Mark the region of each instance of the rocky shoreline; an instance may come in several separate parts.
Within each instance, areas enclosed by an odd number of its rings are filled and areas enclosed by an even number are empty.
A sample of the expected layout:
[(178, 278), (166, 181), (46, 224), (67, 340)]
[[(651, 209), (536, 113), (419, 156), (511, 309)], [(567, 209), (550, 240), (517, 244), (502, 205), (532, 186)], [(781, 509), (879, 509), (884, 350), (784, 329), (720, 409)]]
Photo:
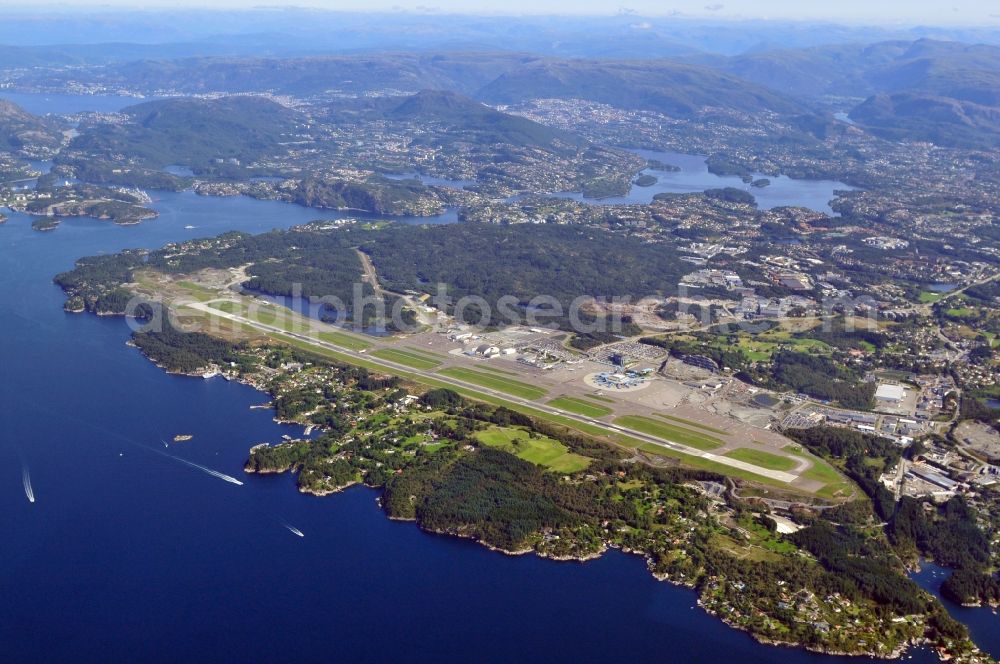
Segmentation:
[[(548, 553), (533, 546), (512, 550), (497, 546), (468, 533), (453, 529), (434, 529), (425, 527), (415, 518), (401, 517), (385, 514), (390, 520), (415, 522), (425, 532), (473, 541), (491, 551), (511, 556), (521, 556), (533, 553), (540, 557), (562, 562), (584, 562), (600, 558), (613, 545), (604, 541), (601, 550), (582, 555), (562, 555)], [(774, 639), (758, 634), (720, 615), (718, 611), (704, 605), (699, 596), (697, 604), (710, 615), (719, 619), (728, 626), (745, 632), (761, 644), (783, 647), (792, 647), (823, 654), (846, 656), (865, 656), (888, 660), (901, 658), (910, 647), (921, 643), (908, 643), (905, 647), (892, 649), (888, 654), (872, 650), (840, 651), (799, 643)], [(647, 568), (655, 579), (694, 590), (698, 587), (688, 580), (670, 578), (668, 574), (658, 573), (653, 570), (652, 560), (646, 555)], [(354, 481), (346, 485), (327, 490), (299, 488), (299, 493), (320, 497), (338, 493), (361, 482)], [(262, 386), (249, 379), (234, 374), (230, 375), (216, 368), (214, 375), (222, 375), (228, 380), (235, 380), (266, 393)], [(293, 471), (292, 467), (257, 470), (249, 467), (249, 459), (243, 470), (248, 474), (275, 475)], [(171, 372), (155, 361), (158, 367), (170, 373), (192, 377), (203, 377), (207, 375), (206, 371), (186, 372)], [(961, 659), (966, 662), (993, 661), (985, 658), (978, 651)], [(306, 426), (301, 421), (273, 419), (282, 423)], [(947, 653), (939, 652), (942, 662), (952, 659)], [(622, 549), (624, 552), (643, 556), (643, 552)], [(268, 444), (262, 443), (254, 446), (251, 450)]]

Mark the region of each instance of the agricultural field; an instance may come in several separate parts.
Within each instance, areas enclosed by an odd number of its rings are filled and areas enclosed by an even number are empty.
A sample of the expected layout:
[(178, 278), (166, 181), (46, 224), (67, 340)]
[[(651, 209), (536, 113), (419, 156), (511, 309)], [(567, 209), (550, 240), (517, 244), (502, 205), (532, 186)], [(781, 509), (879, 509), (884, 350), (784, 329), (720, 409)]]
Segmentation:
[[(769, 361), (776, 352), (783, 348), (805, 352), (811, 351), (828, 352), (831, 348), (825, 343), (816, 339), (806, 338), (795, 338), (790, 331), (778, 328), (754, 335), (742, 332), (738, 336), (735, 348), (741, 352), (750, 361)], [(729, 335), (720, 335), (710, 344), (723, 349), (733, 349), (733, 345), (729, 341)]]

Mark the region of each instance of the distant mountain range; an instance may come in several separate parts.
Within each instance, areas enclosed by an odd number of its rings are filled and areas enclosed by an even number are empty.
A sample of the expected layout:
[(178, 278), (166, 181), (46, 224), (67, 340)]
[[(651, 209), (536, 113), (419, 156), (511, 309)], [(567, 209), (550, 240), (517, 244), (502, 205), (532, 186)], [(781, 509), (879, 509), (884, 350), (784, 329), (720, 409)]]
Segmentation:
[(948, 97), (905, 93), (882, 94), (871, 97), (851, 111), (851, 118), (877, 135), (893, 140), (922, 140), (945, 146), (986, 149), (1000, 147), (1000, 107), (993, 105), (983, 105)]
[(62, 11), (19, 11), (14, 7), (0, 9), (0, 21), (5, 27), (2, 43), (23, 46), (49, 45), (62, 52), (105, 61), (129, 58), (141, 48), (148, 58), (172, 58), (187, 55), (227, 54), (296, 56), (318, 54), (400, 51), (458, 51), (463, 50), (528, 52), (539, 56), (642, 59), (685, 56), (698, 52), (731, 55), (783, 48), (803, 48), (824, 44), (859, 43), (926, 38), (1000, 44), (1000, 29), (995, 24), (978, 26), (840, 25), (829, 22), (816, 22), (685, 17), (681, 15), (641, 16), (609, 5), (603, 15), (493, 15), (489, 17), (438, 12), (338, 12), (288, 6), (264, 5), (242, 10), (181, 7), (176, 9), (72, 8), (67, 4)]
[[(210, 92), (272, 92), (302, 97), (368, 96), (372, 93), (405, 95), (427, 90), (449, 91), (497, 106), (541, 98), (584, 99), (625, 109), (654, 111), (678, 118), (692, 118), (701, 108), (714, 107), (749, 115), (772, 111), (800, 125), (819, 126), (817, 109), (848, 111), (854, 122), (883, 137), (895, 140), (924, 140), (947, 146), (984, 147), (1000, 145), (1000, 47), (926, 39), (754, 51), (731, 57), (677, 50), (684, 61), (658, 59), (630, 60), (559, 58), (511, 52), (407, 52), (286, 58), (200, 57), (177, 59), (144, 59), (90, 66), (30, 70), (21, 80), (59, 90), (81, 80), (110, 89), (125, 88), (151, 94), (167, 90), (191, 94)], [(472, 120), (482, 140), (490, 140), (491, 131), (509, 143), (551, 141), (542, 128), (487, 114), (486, 109), (438, 96), (433, 101), (435, 114), (472, 113), (465, 130), (473, 133)], [(85, 48), (77, 45), (62, 63), (70, 64)], [(139, 55), (151, 48), (131, 46), (119, 50)], [(11, 54), (33, 60), (29, 51), (13, 49)], [(413, 106), (432, 99), (411, 100), (409, 113), (422, 110)], [(615, 22), (614, 30), (625, 30), (630, 24)], [(378, 110), (388, 113), (391, 108), (383, 103)]]
[(569, 98), (584, 99), (627, 109), (658, 111), (674, 117), (690, 117), (699, 109), (706, 106), (724, 107), (749, 113), (769, 111), (787, 114), (808, 112), (807, 105), (786, 95), (706, 67), (662, 61), (634, 61), (542, 60), (529, 63), (505, 73), (478, 91), (476, 96), (491, 103), (511, 103), (537, 98)]
[(777, 50), (748, 54), (726, 59), (704, 57), (699, 60), (741, 78), (789, 95), (810, 98), (824, 95), (866, 97), (877, 94), (919, 90), (924, 93), (995, 105), (1000, 97), (1000, 47), (937, 41), (925, 39), (911, 42), (894, 41), (863, 45), (859, 44), (826, 46), (804, 49)]
[(1000, 47), (923, 39), (911, 42), (894, 41), (865, 45), (841, 45), (748, 54), (726, 59), (704, 57), (699, 60), (739, 77), (788, 95), (810, 100), (822, 97), (866, 97), (865, 101), (850, 110), (850, 118), (885, 138), (933, 141), (938, 144), (971, 147), (1000, 145)]
[(293, 58), (252, 58), (202, 57), (173, 60), (139, 60), (94, 70), (94, 77), (111, 85), (125, 85), (143, 90), (171, 89), (187, 93), (216, 91), (237, 92), (273, 92), (302, 96), (334, 92), (357, 93), (391, 91), (414, 93), (424, 89), (439, 89), (471, 94), (505, 72), (536, 59), (532, 56), (503, 53), (471, 53), (454, 52), (430, 54), (410, 53), (389, 53), (374, 55), (328, 56)]
[[(92, 69), (93, 80), (109, 87), (125, 87), (151, 94), (163, 89), (195, 94), (214, 91), (239, 92), (274, 92), (306, 97), (320, 94), (385, 92), (414, 93), (426, 89), (453, 91), (490, 103), (508, 103), (543, 97), (586, 99), (628, 109), (654, 110), (678, 117), (687, 117), (703, 106), (713, 106), (751, 113), (769, 111), (797, 115), (808, 110), (808, 103), (707, 66), (659, 60), (625, 61), (541, 58), (522, 54), (498, 53), (461, 53), (431, 54), (400, 53), (394, 54), (273, 59), (244, 59), (213, 57), (172, 60), (143, 60)], [(50, 84), (81, 77), (78, 70), (46, 72), (45, 83)]]

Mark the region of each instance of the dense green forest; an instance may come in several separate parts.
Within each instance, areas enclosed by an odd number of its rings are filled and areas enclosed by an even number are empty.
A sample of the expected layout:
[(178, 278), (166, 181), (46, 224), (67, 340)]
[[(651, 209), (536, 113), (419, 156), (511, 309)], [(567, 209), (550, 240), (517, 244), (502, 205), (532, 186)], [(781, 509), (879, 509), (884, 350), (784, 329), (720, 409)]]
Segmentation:
[[(249, 264), (247, 288), (273, 295), (293, 295), (297, 284), (303, 297), (336, 297), (351, 314), (355, 286), (366, 296), (372, 295), (371, 285), (361, 282), (362, 269), (355, 247), (369, 254), (382, 282), (393, 291), (415, 290), (437, 295), (439, 284), (444, 284), (452, 307), (463, 296), (485, 298), (493, 325), (524, 321), (530, 309), (538, 322), (569, 328), (571, 303), (576, 297), (637, 297), (670, 291), (686, 268), (670, 246), (656, 245), (595, 229), (556, 225), (508, 226), (461, 224), (448, 226), (390, 225), (375, 229), (360, 226), (329, 230), (308, 227), (260, 234), (229, 233), (208, 241), (198, 241), (146, 253), (138, 251), (81, 259), (74, 270), (58, 275), (55, 280), (73, 300), (92, 312), (123, 313), (125, 303), (107, 300), (140, 266), (172, 274), (184, 274), (207, 268), (228, 268)], [(591, 329), (583, 332), (582, 346), (606, 342), (618, 334), (638, 334), (638, 328), (624, 319), (616, 329), (584, 311), (575, 311), (580, 321)], [(467, 321), (480, 321), (484, 309), (475, 301), (461, 312)], [(532, 298), (540, 295), (550, 299), (537, 308), (530, 308)]]
[[(901, 452), (890, 440), (847, 429), (827, 427), (789, 430), (786, 434), (802, 443), (815, 454), (833, 460), (867, 495), (878, 518), (885, 523), (885, 534), (896, 555), (910, 563), (926, 558), (955, 571), (941, 591), (961, 603), (997, 601), (1000, 586), (990, 571), (992, 563), (989, 539), (979, 524), (979, 516), (961, 496), (955, 496), (942, 505), (905, 496), (897, 503), (893, 495), (877, 478), (883, 470), (894, 466), (900, 460)], [(845, 506), (825, 514), (828, 519), (845, 523), (865, 523), (865, 510), (849, 515)]]
[(191, 373), (202, 372), (211, 364), (220, 365), (234, 363), (240, 365), (248, 361), (242, 347), (203, 333), (178, 330), (172, 326), (168, 318), (164, 318), (164, 327), (163, 331), (138, 332), (133, 335), (132, 341), (147, 357), (168, 371), (182, 373)]
[(73, 139), (69, 149), (114, 160), (115, 155), (127, 154), (147, 166), (157, 169), (176, 164), (188, 166), (197, 173), (208, 173), (218, 166), (216, 161), (234, 160), (241, 162), (255, 160), (274, 151), (286, 151), (280, 144), (296, 134), (307, 130), (305, 117), (277, 103), (261, 97), (232, 96), (215, 99), (172, 99), (148, 102), (128, 107), (123, 111), (131, 121), (120, 124), (104, 124), (82, 128), (80, 135)]
[(443, 206), (436, 198), (433, 191), (417, 180), (398, 180), (381, 177), (372, 177), (363, 182), (345, 180), (308, 177), (296, 183), (289, 193), (289, 201), (306, 207), (359, 210), (379, 214), (395, 215), (408, 212), (416, 214), (419, 210), (415, 207), (422, 202), (430, 202), (434, 212), (443, 212)]
[[(602, 298), (621, 296), (639, 297), (671, 291), (686, 269), (671, 246), (657, 245), (591, 228), (557, 225), (532, 225), (510, 226), (464, 224), (455, 226), (401, 227), (364, 246), (381, 278), (394, 290), (416, 290), (436, 294), (438, 284), (446, 284), (453, 302), (465, 296), (479, 296), (488, 302), (495, 321), (501, 297), (513, 298), (505, 311), (500, 311), (501, 323), (523, 318), (531, 299), (537, 296), (552, 298), (562, 309), (562, 315), (549, 316), (542, 310), (536, 310), (540, 320), (567, 326), (570, 303), (579, 296)], [(478, 320), (479, 311), (474, 305), (464, 310), (466, 320)]]
[(969, 569), (958, 569), (942, 584), (941, 591), (943, 595), (961, 604), (972, 604), (985, 603), (993, 605), (1000, 603), (1000, 582), (994, 575)]
[(878, 479), (882, 471), (895, 465), (901, 457), (901, 451), (891, 440), (849, 429), (823, 426), (806, 429), (788, 429), (785, 434), (804, 445), (810, 451), (818, 456), (832, 460), (858, 485), (871, 501), (875, 513), (880, 519), (889, 520), (895, 511), (895, 497)]
[(772, 361), (773, 365), (772, 374), (774, 380), (781, 385), (788, 386), (814, 398), (826, 401), (834, 401), (846, 408), (868, 409), (872, 407), (876, 385), (872, 383), (859, 383), (856, 375), (843, 365), (828, 358), (791, 351), (780, 351), (773, 356)]

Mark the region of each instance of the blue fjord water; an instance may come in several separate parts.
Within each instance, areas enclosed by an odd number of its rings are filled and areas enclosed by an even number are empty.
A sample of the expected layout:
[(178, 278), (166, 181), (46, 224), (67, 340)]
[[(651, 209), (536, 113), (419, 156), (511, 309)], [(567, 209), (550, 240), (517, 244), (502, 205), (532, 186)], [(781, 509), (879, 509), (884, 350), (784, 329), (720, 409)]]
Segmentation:
[[(496, 554), (473, 543), (422, 533), (415, 525), (388, 521), (377, 506), (375, 491), (360, 488), (324, 499), (298, 495), (291, 477), (246, 477), (240, 470), (249, 446), (301, 430), (273, 423), (270, 411), (249, 409), (266, 397), (240, 384), (167, 375), (125, 344), (129, 332), (123, 320), (63, 313), (61, 292), (50, 280), (78, 257), (237, 229), (257, 232), (332, 216), (290, 205), (239, 198), (208, 198), (185, 194), (158, 194), (159, 218), (128, 229), (89, 219), (68, 220), (50, 234), (30, 230), (30, 218), (14, 213), (0, 229), (0, 367), (0, 598), (0, 643), (7, 661), (225, 660), (437, 659), (442, 661), (536, 659), (587, 661), (629, 659), (680, 661), (817, 662), (837, 659), (760, 645), (695, 608), (692, 592), (652, 580), (640, 558), (613, 552), (586, 565)], [(240, 487), (167, 457), (165, 452), (243, 480)], [(28, 468), (36, 503), (26, 500), (21, 469)], [(163, 447), (175, 434), (193, 434), (193, 440)], [(287, 522), (306, 533), (300, 539), (284, 527)], [(914, 659), (930, 661), (928, 653), (917, 652)]]
[[(653, 580), (638, 557), (613, 552), (588, 564), (562, 563), (493, 553), (473, 543), (422, 533), (414, 524), (388, 521), (376, 504), (377, 491), (360, 488), (322, 499), (297, 494), (292, 477), (247, 477), (240, 470), (250, 445), (302, 432), (299, 428), (275, 424), (267, 410), (249, 410), (267, 398), (251, 388), (219, 379), (204, 380), (167, 375), (125, 345), (129, 332), (122, 320), (63, 313), (61, 292), (50, 280), (78, 257), (238, 230), (257, 232), (340, 215), (272, 202), (156, 193), (159, 218), (128, 229), (91, 219), (68, 220), (50, 234), (30, 230), (30, 218), (16, 213), (0, 229), (0, 648), (4, 661), (307, 661), (366, 660), (510, 661), (514, 660), (827, 663), (856, 661), (761, 645), (699, 610), (690, 591)], [(222, 480), (171, 456), (241, 479), (242, 487)], [(164, 446), (175, 434), (192, 434), (192, 441)], [(27, 501), (23, 471), (29, 475), (35, 503)], [(928, 652), (916, 651), (912, 662), (936, 661)], [(285, 524), (301, 529), (306, 537), (296, 537)]]

